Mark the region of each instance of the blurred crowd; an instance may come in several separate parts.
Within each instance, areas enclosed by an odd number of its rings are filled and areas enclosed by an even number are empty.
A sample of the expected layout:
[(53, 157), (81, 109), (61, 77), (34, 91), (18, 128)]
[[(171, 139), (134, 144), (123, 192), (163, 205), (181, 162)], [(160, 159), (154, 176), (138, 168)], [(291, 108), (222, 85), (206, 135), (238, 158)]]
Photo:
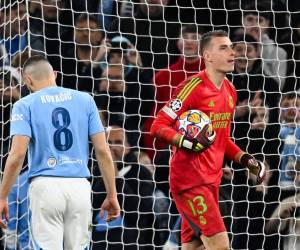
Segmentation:
[[(117, 188), (122, 211), (120, 218), (108, 224), (99, 217), (99, 206), (105, 197), (104, 184), (93, 159), (93, 152), (91, 148), (90, 170), (93, 174), (91, 181), (93, 189), (93, 219), (91, 249), (179, 249), (180, 241), (180, 219), (170, 197), (168, 182), (170, 150), (167, 145), (150, 137), (149, 130), (156, 114), (170, 98), (173, 91), (180, 82), (206, 67), (199, 54), (199, 41), (202, 34), (213, 29), (223, 29), (229, 32), (235, 54), (235, 71), (227, 75), (237, 90), (238, 101), (232, 128), (232, 137), (239, 146), (265, 163), (268, 169), (268, 176), (262, 185), (255, 185), (255, 181), (247, 171), (224, 159), (224, 172), (220, 194), (220, 205), (233, 249), (300, 249), (300, 197), (298, 193), (300, 182), (300, 2), (284, 0), (226, 1), (168, 0), (97, 0), (93, 1), (77, 0), (0, 0), (0, 126), (1, 164), (6, 161), (9, 145), (9, 118), (13, 103), (29, 93), (22, 83), (21, 72), (23, 63), (30, 55), (41, 54), (47, 57), (58, 74), (57, 85), (87, 92), (93, 96), (99, 109), (99, 114), (106, 129), (108, 142), (112, 152), (117, 179)], [(26, 227), (18, 225), (24, 217), (23, 209), (13, 209), (12, 218), (17, 218), (13, 227), (3, 233), (2, 242), (5, 249), (30, 249)], [(11, 197), (11, 204), (27, 203), (26, 195), (21, 199)], [(17, 189), (29, 184), (20, 180), (16, 185)]]

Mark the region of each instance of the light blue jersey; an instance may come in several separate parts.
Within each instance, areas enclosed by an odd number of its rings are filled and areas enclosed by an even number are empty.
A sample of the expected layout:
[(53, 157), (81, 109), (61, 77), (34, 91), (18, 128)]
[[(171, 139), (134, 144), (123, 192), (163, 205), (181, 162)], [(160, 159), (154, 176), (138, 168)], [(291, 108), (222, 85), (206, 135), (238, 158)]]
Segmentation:
[[(284, 143), (283, 148), (281, 153), (280, 176), (279, 184), (282, 188), (289, 189), (294, 189), (296, 179), (295, 176), (297, 170), (296, 168), (296, 163), (300, 161), (300, 126), (294, 127), (290, 127), (284, 124), (283, 124), (281, 128), (280, 134), (280, 138)], [(300, 183), (296, 183), (298, 186)]]
[(90, 175), (87, 165), (89, 153), (89, 136), (104, 131), (95, 102), (90, 95), (74, 90), (54, 86), (43, 89), (23, 98), (14, 104), (11, 119), (11, 128), (10, 132), (11, 136), (16, 135), (24, 135), (31, 138), (28, 151), (29, 175), (30, 179), (37, 176), (78, 177), (89, 177)]

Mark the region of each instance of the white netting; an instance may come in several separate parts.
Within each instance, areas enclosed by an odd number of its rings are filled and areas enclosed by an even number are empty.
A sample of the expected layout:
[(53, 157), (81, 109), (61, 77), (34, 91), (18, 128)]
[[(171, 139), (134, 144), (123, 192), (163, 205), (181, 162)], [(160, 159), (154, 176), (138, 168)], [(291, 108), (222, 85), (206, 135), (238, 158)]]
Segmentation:
[[(118, 171), (117, 187), (123, 212), (121, 217), (112, 225), (103, 224), (98, 215), (99, 207), (105, 194), (93, 154), (91, 152), (90, 167), (92, 173), (94, 217), (91, 249), (163, 249), (177, 249), (180, 235), (180, 221), (175, 207), (170, 198), (168, 178), (170, 151), (165, 144), (155, 141), (149, 136), (149, 129), (156, 113), (170, 97), (172, 92), (180, 82), (205, 67), (199, 56), (199, 37), (203, 32), (213, 29), (226, 29), (233, 41), (236, 55), (236, 70), (228, 76), (237, 89), (238, 101), (233, 127), (233, 138), (238, 145), (266, 163), (269, 169), (267, 181), (263, 185), (255, 186), (245, 171), (236, 166), (234, 172), (229, 168), (234, 164), (225, 161), (224, 174), (220, 191), (220, 205), (233, 249), (300, 249), (298, 212), (299, 200), (296, 194), (299, 183), (299, 111), (300, 105), (297, 94), (299, 83), (300, 10), (297, 1), (280, 0), (266, 1), (245, 1), (125, 0), (121, 1), (109, 0), (88, 1), (46, 0), (16, 1), (0, 0), (0, 32), (1, 142), (1, 165), (3, 170), (9, 147), (9, 117), (13, 103), (28, 92), (21, 82), (20, 72), (22, 65), (29, 55), (44, 53), (58, 73), (57, 83), (62, 86), (88, 92), (94, 97), (104, 124), (108, 128), (108, 139)], [(11, 216), (12, 227), (3, 233), (2, 242), (7, 249), (16, 249), (17, 244), (24, 247), (28, 238), (27, 213), (20, 204), (28, 204), (23, 189), (17, 189), (9, 205), (16, 207)]]

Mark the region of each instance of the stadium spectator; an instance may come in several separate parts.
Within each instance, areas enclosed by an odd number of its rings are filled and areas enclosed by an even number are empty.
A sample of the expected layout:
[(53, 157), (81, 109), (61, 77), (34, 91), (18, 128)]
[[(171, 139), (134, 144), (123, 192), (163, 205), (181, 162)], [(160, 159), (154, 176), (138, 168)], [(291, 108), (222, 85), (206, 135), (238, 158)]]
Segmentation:
[[(125, 245), (125, 249), (135, 249), (138, 247), (131, 243), (136, 242), (137, 233), (126, 226), (128, 225), (132, 225), (132, 221), (136, 221), (136, 210), (140, 205), (140, 199), (129, 185), (127, 180), (122, 175), (124, 171), (120, 171), (116, 168), (117, 184), (117, 188), (119, 203), (124, 205), (124, 213), (120, 215), (119, 219), (108, 224), (99, 217), (97, 205), (101, 203), (104, 198), (104, 186), (103, 182), (95, 181), (93, 187), (94, 197), (93, 195), (94, 213), (94, 224), (92, 249), (105, 249), (105, 247), (111, 250), (115, 249), (117, 250), (121, 248)], [(153, 200), (154, 199), (153, 210), (155, 214), (155, 220), (153, 226), (155, 235), (151, 244), (155, 245), (156, 249), (163, 245), (169, 234), (169, 223), (171, 222), (169, 213), (170, 201), (159, 189), (155, 188)], [(139, 165), (147, 168), (152, 175), (154, 170), (149, 157), (144, 151), (133, 151), (133, 153), (137, 159)], [(96, 167), (93, 176), (99, 176)], [(114, 126), (108, 130), (112, 129), (121, 129), (120, 127)], [(143, 172), (147, 172), (143, 167)]]
[(105, 44), (103, 40), (104, 36), (104, 32), (101, 29), (95, 16), (88, 14), (82, 14), (75, 20), (74, 43), (68, 45), (62, 55), (62, 73), (60, 81), (62, 86), (92, 93), (97, 91), (102, 71), (99, 65), (99, 58), (102, 58), (106, 51)]
[(100, 25), (106, 29), (106, 30), (110, 30), (112, 22), (116, 17), (117, 12), (118, 6), (124, 4), (124, 2), (121, 2), (113, 0), (100, 0), (97, 12), (99, 16), (99, 21)]
[[(261, 160), (265, 160), (265, 164), (272, 167), (271, 172), (277, 171), (277, 167), (279, 161), (277, 156), (279, 147), (277, 138), (279, 133), (278, 126), (273, 125), (273, 123), (278, 123), (278, 111), (280, 91), (278, 84), (275, 80), (264, 72), (259, 54), (259, 46), (257, 40), (250, 35), (236, 35), (232, 40), (235, 53), (235, 67), (233, 73), (229, 77), (232, 81), (237, 91), (237, 105), (232, 129), (234, 138), (237, 145), (242, 148), (246, 148), (249, 153)], [(234, 210), (236, 212), (235, 229), (233, 233), (233, 248), (241, 249), (245, 248), (256, 249), (263, 248), (263, 219), (264, 213), (269, 215), (272, 208), (264, 203), (264, 201), (270, 201), (274, 198), (273, 191), (263, 187), (268, 185), (271, 177), (270, 173), (263, 186), (256, 186), (254, 180), (236, 164), (236, 168), (233, 188)], [(254, 237), (251, 235), (257, 233)], [(250, 236), (247, 232), (251, 232)], [(249, 204), (248, 200), (252, 201)]]
[(299, 197), (300, 177), (299, 173), (300, 169), (299, 164), (299, 142), (300, 138), (299, 127), (299, 117), (300, 100), (299, 95), (293, 92), (283, 94), (280, 106), (281, 111), (280, 120), (280, 132), (279, 137), (281, 142), (280, 153), (279, 180), (279, 182), (275, 184), (280, 188), (278, 196), (271, 202), (278, 205), (271, 215), (266, 215), (267, 220), (265, 226), (265, 232), (269, 237), (278, 238), (269, 244), (268, 247), (273, 249), (277, 248), (284, 249), (297, 249), (299, 246), (299, 240), (298, 236), (299, 228), (298, 220), (300, 215), (299, 210)]
[(113, 20), (118, 16), (116, 15), (122, 15), (120, 8), (124, 5), (125, 1), (107, 0), (88, 1), (84, 0), (71, 0), (70, 3), (71, 1), (72, 10), (76, 13), (81, 13), (86, 12), (91, 14), (96, 15), (100, 25), (102, 27), (107, 31), (110, 30), (111, 24)]
[[(254, 107), (252, 110), (251, 120), (249, 120), (246, 136), (237, 139), (236, 144), (243, 148), (247, 148), (247, 151), (258, 159), (264, 162), (267, 171), (263, 185), (256, 185), (256, 179), (246, 171), (238, 166), (235, 166), (234, 181), (232, 197), (234, 201), (234, 207), (235, 215), (234, 217), (235, 227), (233, 231), (233, 249), (266, 249), (267, 245), (266, 242), (268, 242), (263, 233), (264, 221), (265, 216), (270, 216), (273, 210), (272, 201), (273, 203), (276, 190), (273, 185), (269, 187), (273, 172), (277, 170), (278, 163), (279, 161), (277, 157), (279, 146), (277, 138), (273, 138), (279, 133), (269, 124), (269, 112), (268, 108), (262, 107)], [(236, 124), (235, 129), (239, 129), (239, 124)], [(272, 166), (271, 171), (269, 166)]]
[(142, 128), (143, 122), (145, 118), (150, 112), (151, 106), (153, 102), (153, 89), (152, 85), (141, 82), (142, 77), (138, 73), (134, 74), (135, 69), (129, 74), (133, 77), (129, 79), (129, 75), (125, 76), (124, 67), (123, 65), (110, 64), (106, 70), (102, 73), (102, 80), (99, 86), (99, 95), (96, 99), (96, 102), (102, 111), (106, 111), (104, 116), (107, 123), (118, 121), (124, 124), (124, 128), (129, 131), (129, 141), (132, 146), (137, 146), (141, 135), (140, 131)]
[(123, 177), (126, 183), (139, 199), (139, 204), (136, 208), (136, 218), (133, 220), (127, 221), (126, 226), (136, 233), (136, 238), (135, 242), (141, 249), (152, 249), (153, 239), (152, 241), (153, 233), (154, 218), (153, 215), (153, 206), (154, 202), (153, 198), (154, 192), (154, 182), (151, 174), (145, 166), (139, 164), (136, 156), (133, 151), (128, 139), (125, 129), (117, 125), (112, 125), (108, 130), (108, 141), (114, 162), (118, 170), (119, 177)]
[(123, 1), (119, 10), (119, 13), (121, 17), (128, 16), (133, 16), (134, 10), (134, 1), (126, 0), (124, 1)]
[(152, 163), (152, 161), (148, 154), (144, 151), (140, 150), (139, 151), (135, 151), (135, 154), (137, 158), (139, 164), (143, 165), (144, 166), (149, 170), (152, 175), (154, 175), (155, 169), (155, 168)]
[(119, 203), (121, 206), (121, 214), (117, 219), (111, 222), (107, 222), (99, 216), (100, 205), (105, 200), (105, 185), (101, 177), (97, 165), (93, 171), (93, 183), (92, 187), (93, 193), (93, 223), (92, 238), (91, 249), (94, 250), (102, 249), (117, 250), (121, 249), (130, 250), (134, 250), (138, 249), (137, 237), (138, 238), (136, 229), (129, 228), (128, 225), (132, 225), (137, 219), (137, 209), (140, 205), (139, 197), (136, 195), (136, 191), (131, 188), (121, 172), (121, 175), (115, 165), (116, 185)]
[[(278, 84), (275, 80), (264, 72), (262, 66), (262, 61), (259, 57), (258, 52), (259, 51), (257, 41), (251, 36), (247, 34), (245, 36), (241, 35), (236, 36), (232, 39), (235, 53), (235, 70), (230, 76), (237, 91), (237, 106), (235, 112), (234, 122), (232, 126), (233, 136), (237, 144), (242, 148), (249, 148), (250, 153), (258, 154), (258, 148), (265, 154), (268, 164), (272, 167), (271, 171), (276, 171), (279, 163), (278, 154), (279, 143), (278, 140), (279, 131), (278, 124), (278, 111), (280, 92)], [(235, 175), (235, 181), (236, 185), (240, 184), (244, 185), (247, 181), (244, 171), (238, 171)], [(259, 126), (251, 124), (258, 119), (260, 121)], [(276, 186), (277, 182), (273, 176), (271, 184)], [(238, 195), (244, 193), (237, 190)], [(267, 122), (267, 127), (263, 124)], [(245, 198), (242, 194), (242, 200)], [(242, 211), (240, 208), (236, 211)]]
[[(162, 246), (169, 237), (169, 229), (173, 222), (173, 218), (174, 214), (169, 214), (174, 212), (172, 210), (174, 206), (171, 202), (170, 197), (166, 196), (163, 191), (159, 189), (159, 185), (155, 182), (154, 199), (154, 207), (155, 217), (154, 230), (155, 228), (154, 244), (158, 247)], [(152, 161), (149, 156), (145, 151), (138, 150), (134, 152), (137, 158), (138, 163), (146, 167), (152, 175), (154, 179), (156, 169), (152, 163)], [(177, 210), (176, 215), (177, 217)]]
[(166, 67), (174, 62), (178, 54), (178, 50), (176, 46), (176, 40), (179, 28), (178, 17), (171, 11), (169, 11), (168, 5), (170, 0), (139, 0), (136, 4), (136, 9), (134, 16), (122, 17), (113, 21), (110, 33), (111, 33), (111, 37), (118, 35), (126, 36), (136, 48), (137, 48), (141, 55), (143, 66), (152, 70), (158, 70)]
[(291, 20), (292, 34), (290, 37), (291, 40), (286, 44), (288, 55), (289, 63), (286, 82), (283, 91), (284, 92), (298, 91), (300, 88), (300, 13), (298, 12), (293, 12), (295, 13), (290, 13), (291, 17)]
[(6, 55), (5, 61), (8, 63), (11, 61), (11, 57), (17, 53), (22, 51), (26, 48), (28, 44), (27, 37), (27, 30), (26, 11), (25, 0), (18, 1), (15, 0), (11, 1), (2, 1), (0, 5), (1, 9), (0, 16), (0, 44), (4, 44)]
[(242, 23), (245, 29), (245, 33), (253, 36), (261, 45), (259, 52), (260, 56), (263, 60), (262, 66), (265, 73), (275, 79), (279, 85), (281, 90), (284, 89), (287, 71), (287, 54), (285, 50), (279, 46), (275, 41), (271, 39), (268, 33), (269, 29), (271, 29), (273, 21), (273, 14), (267, 1), (261, 1), (257, 2), (251, 2), (250, 4), (246, 5), (243, 11), (243, 18)]
[(127, 76), (133, 68), (137, 67), (139, 68), (143, 66), (142, 63), (140, 53), (136, 50), (134, 46), (126, 37), (120, 36), (116, 36), (111, 39), (109, 46), (110, 45), (107, 61), (108, 64), (122, 64), (127, 67), (125, 71)]
[[(279, 184), (281, 188), (282, 194), (282, 198), (284, 198), (283, 194), (287, 195), (294, 194), (295, 190), (295, 181), (294, 179), (296, 162), (298, 162), (300, 158), (299, 152), (300, 148), (300, 128), (299, 130), (300, 114), (299, 110), (300, 108), (300, 99), (299, 94), (292, 93), (288, 93), (283, 95), (281, 102), (281, 114), (280, 118), (281, 122), (280, 139), (282, 141), (281, 150), (281, 160), (280, 167)], [(287, 193), (283, 191), (291, 191)]]
[[(232, 81), (237, 91), (237, 106), (234, 120), (240, 124), (237, 126), (247, 126), (250, 120), (251, 114), (249, 107), (254, 106), (267, 106), (271, 109), (270, 118), (270, 122), (278, 122), (278, 113), (276, 108), (278, 108), (279, 102), (280, 91), (278, 83), (264, 71), (263, 63), (259, 55), (259, 50), (257, 41), (252, 36), (245, 34), (247, 35), (237, 35), (232, 40), (235, 53), (235, 68), (232, 74), (228, 76)], [(239, 138), (243, 137), (248, 132), (243, 129), (239, 129), (234, 132), (234, 137)]]
[(216, 28), (227, 30), (228, 29), (234, 28), (240, 25), (241, 15), (241, 7), (246, 1), (242, 1), (238, 2), (233, 0), (225, 1), (217, 0), (219, 1), (176, 1), (176, 4), (174, 4), (175, 13), (179, 15), (181, 23), (194, 23), (203, 25), (210, 29), (210, 30)]
[[(140, 53), (136, 49), (126, 37), (115, 36), (111, 41), (107, 60), (108, 64), (122, 64), (124, 67), (124, 73), (125, 81), (129, 84), (139, 82), (142, 84), (143, 88), (147, 89), (148, 93), (148, 98), (144, 98), (144, 102), (152, 95), (154, 95), (153, 90), (151, 76), (151, 70), (143, 69), (142, 64)], [(149, 101), (148, 99), (147, 111), (142, 111), (142, 114), (149, 114), (152, 103), (153, 97)]]
[(157, 103), (156, 110), (155, 114), (160, 110), (171, 97), (173, 92), (180, 82), (204, 69), (205, 67), (203, 60), (201, 60), (200, 51), (200, 40), (201, 36), (204, 32), (201, 28), (196, 25), (183, 25), (178, 37), (177, 43), (177, 47), (180, 52), (180, 56), (176, 62), (168, 67), (157, 72), (153, 80), (154, 84), (156, 88), (156, 99)]
[[(40, 248), (47, 249), (78, 249), (87, 247), (89, 243), (89, 227), (91, 215), (90, 183), (86, 180), (90, 175), (87, 166), (89, 146), (89, 137), (93, 143), (98, 164), (105, 182), (107, 195), (101, 207), (101, 216), (107, 211), (107, 221), (113, 220), (119, 216), (120, 210), (115, 185), (115, 179), (113, 161), (105, 138), (104, 129), (101, 123), (96, 106), (91, 96), (81, 92), (58, 87), (55, 82), (56, 75), (47, 59), (40, 56), (29, 57), (23, 67), (23, 80), (28, 88), (35, 93), (19, 100), (14, 106), (11, 116), (11, 124), (10, 135), (12, 139), (10, 151), (6, 162), (0, 190), (0, 228), (7, 228), (7, 222), (9, 218), (9, 212), (7, 197), (21, 170), (28, 147), (29, 147), (29, 176), (30, 188), (29, 193), (31, 217), (31, 231), (36, 245)], [(45, 133), (45, 131), (52, 131), (52, 133)], [(85, 112), (77, 112), (81, 109)]]
[(10, 219), (8, 223), (8, 227), (5, 231), (6, 239), (4, 245), (6, 250), (15, 250), (17, 249), (28, 250), (32, 249), (32, 245), (30, 240), (29, 227), (29, 212), (28, 203), (29, 205), (28, 196), (29, 185), (28, 178), (28, 170), (26, 170), (18, 177), (17, 181), (14, 185), (8, 197), (9, 209), (9, 215)]
[[(276, 235), (280, 236), (280, 243), (278, 242), (277, 246), (274, 247), (285, 250), (296, 249), (300, 249), (300, 240), (299, 236), (300, 228), (299, 222), (300, 216), (300, 209), (299, 205), (300, 201), (300, 194), (298, 190), (296, 195), (292, 195), (282, 200), (277, 207), (270, 218), (267, 221), (265, 225), (265, 233), (271, 235), (277, 234)], [(295, 174), (294, 183), (295, 187), (299, 190), (300, 184), (300, 177), (299, 172), (300, 170), (299, 161), (298, 161), (295, 168)]]
[(132, 43), (125, 37), (120, 36), (116, 36), (109, 40), (106, 41), (107, 53), (107, 57), (103, 57), (100, 61), (100, 66), (104, 71), (108, 66), (109, 64), (120, 65), (124, 66), (124, 74), (125, 80), (129, 82), (133, 81), (134, 82), (138, 81), (142, 83), (149, 84), (151, 83), (151, 71), (142, 68), (142, 63), (141, 59), (140, 54), (134, 47)]
[(236, 231), (233, 232), (233, 248), (242, 249), (244, 248), (257, 249), (266, 247), (270, 240), (263, 237), (263, 216), (270, 216), (273, 207), (270, 205), (276, 198), (276, 188), (267, 186), (277, 185), (276, 176), (271, 174), (277, 171), (279, 161), (278, 157), (279, 147), (278, 137), (279, 133), (278, 122), (278, 111), (280, 92), (278, 83), (264, 71), (263, 63), (259, 55), (259, 46), (257, 40), (249, 34), (244, 35), (236, 35), (232, 40), (234, 44), (235, 58), (235, 69), (231, 77), (234, 85), (237, 91), (237, 106), (232, 129), (236, 144), (242, 148), (247, 148), (247, 151), (259, 159), (265, 162), (266, 167), (272, 166), (263, 185), (256, 186), (254, 180), (243, 170), (236, 166), (233, 190), (233, 197), (235, 201), (234, 211), (236, 212)]
[(9, 147), (9, 136), (10, 116), (13, 104), (21, 98), (21, 94), (20, 75), (16, 69), (8, 66), (4, 66), (3, 68), (0, 68), (0, 100), (1, 106), (0, 119), (0, 124), (1, 146), (3, 155), (7, 154)]
[[(36, 52), (43, 53), (48, 59), (52, 65), (56, 70), (61, 70), (61, 62), (62, 52), (65, 48), (71, 44), (72, 36), (72, 30), (71, 26), (73, 23), (72, 18), (69, 13), (71, 12), (66, 9), (69, 7), (66, 0), (54, 1), (56, 0), (43, 0), (41, 1), (30, 1), (29, 5), (30, 17), (29, 15), (30, 43), (31, 49)], [(66, 18), (70, 20), (69, 22), (65, 22)]]

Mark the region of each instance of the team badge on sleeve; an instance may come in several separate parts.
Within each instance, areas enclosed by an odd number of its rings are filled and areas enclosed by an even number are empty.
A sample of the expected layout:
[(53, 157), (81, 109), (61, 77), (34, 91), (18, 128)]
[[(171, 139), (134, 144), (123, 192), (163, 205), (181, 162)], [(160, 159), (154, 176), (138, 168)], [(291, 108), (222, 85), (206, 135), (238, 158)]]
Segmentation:
[(179, 99), (173, 99), (175, 100), (171, 100), (169, 103), (169, 107), (175, 112), (177, 112), (181, 109), (182, 105), (182, 101)]

